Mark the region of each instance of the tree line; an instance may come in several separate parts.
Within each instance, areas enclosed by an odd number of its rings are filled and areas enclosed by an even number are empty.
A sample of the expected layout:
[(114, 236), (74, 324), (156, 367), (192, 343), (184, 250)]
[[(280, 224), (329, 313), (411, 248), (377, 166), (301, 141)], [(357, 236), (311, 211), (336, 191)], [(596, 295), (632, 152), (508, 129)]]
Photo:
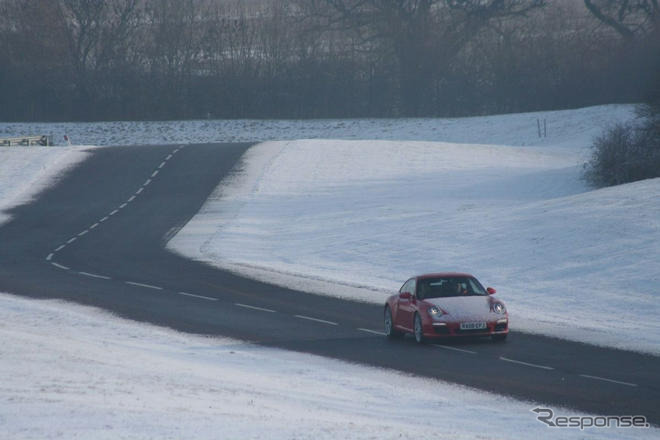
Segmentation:
[(658, 88), (660, 52), (660, 10), (657, 0), (327, 0), (241, 0), (0, 0), (0, 121), (232, 118), (292, 118), (453, 116), (554, 109), (617, 102), (638, 102)]

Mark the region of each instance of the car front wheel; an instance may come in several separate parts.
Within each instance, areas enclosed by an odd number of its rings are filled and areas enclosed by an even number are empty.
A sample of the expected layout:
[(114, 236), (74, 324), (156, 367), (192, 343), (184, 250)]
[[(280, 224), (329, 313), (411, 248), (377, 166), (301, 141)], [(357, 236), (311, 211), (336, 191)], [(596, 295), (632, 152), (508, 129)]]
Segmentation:
[(415, 339), (417, 343), (421, 344), (425, 342), (425, 338), (423, 332), (422, 320), (419, 314), (415, 314), (414, 325), (414, 333)]
[(391, 311), (389, 307), (386, 307), (384, 314), (384, 326), (385, 334), (388, 338), (393, 339), (402, 336), (403, 334), (394, 328), (393, 320)]

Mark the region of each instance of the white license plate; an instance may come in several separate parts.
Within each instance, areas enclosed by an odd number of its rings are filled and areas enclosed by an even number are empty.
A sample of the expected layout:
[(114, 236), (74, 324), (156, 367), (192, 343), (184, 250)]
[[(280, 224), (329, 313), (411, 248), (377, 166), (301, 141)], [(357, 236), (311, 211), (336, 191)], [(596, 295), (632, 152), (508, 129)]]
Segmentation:
[(466, 323), (461, 323), (460, 325), (460, 329), (463, 330), (469, 330), (484, 329), (488, 328), (485, 322), (468, 322)]

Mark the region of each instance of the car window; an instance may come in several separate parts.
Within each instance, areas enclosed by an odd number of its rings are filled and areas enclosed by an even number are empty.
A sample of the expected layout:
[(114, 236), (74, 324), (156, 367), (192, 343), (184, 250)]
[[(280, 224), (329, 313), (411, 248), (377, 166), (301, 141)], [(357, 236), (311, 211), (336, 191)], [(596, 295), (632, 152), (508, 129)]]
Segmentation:
[(436, 277), (432, 278), (426, 278), (419, 281), (418, 286), (418, 297), (422, 299), (438, 298), (460, 296), (482, 296), (487, 294), (481, 285), (476, 279), (468, 277)]

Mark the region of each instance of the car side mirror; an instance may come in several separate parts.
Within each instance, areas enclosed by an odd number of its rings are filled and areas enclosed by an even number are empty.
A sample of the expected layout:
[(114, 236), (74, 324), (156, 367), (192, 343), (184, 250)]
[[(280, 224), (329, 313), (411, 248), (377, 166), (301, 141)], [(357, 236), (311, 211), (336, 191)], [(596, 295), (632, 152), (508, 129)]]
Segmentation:
[(410, 299), (412, 296), (410, 292), (403, 292), (398, 296), (402, 299)]
[(494, 288), (490, 287), (489, 287), (486, 289), (488, 294), (491, 295), (496, 293), (496, 290)]

